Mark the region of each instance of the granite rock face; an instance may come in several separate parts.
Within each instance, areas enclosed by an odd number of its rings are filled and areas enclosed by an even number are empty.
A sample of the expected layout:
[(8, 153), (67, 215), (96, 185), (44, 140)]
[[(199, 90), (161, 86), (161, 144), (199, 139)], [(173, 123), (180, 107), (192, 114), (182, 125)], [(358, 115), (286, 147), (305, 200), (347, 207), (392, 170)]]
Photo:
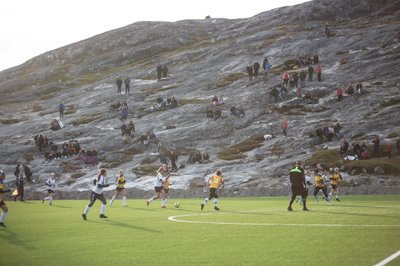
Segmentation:
[[(219, 168), (227, 181), (225, 195), (237, 196), (262, 195), (288, 195), (288, 169), (295, 160), (305, 161), (318, 149), (338, 149), (339, 141), (327, 142), (321, 145), (312, 136), (317, 127), (339, 123), (343, 126), (342, 132), (348, 140), (361, 139), (370, 144), (374, 136), (391, 141), (400, 131), (400, 75), (400, 7), (398, 1), (337, 1), (315, 0), (304, 4), (267, 11), (247, 19), (221, 19), (189, 20), (174, 22), (138, 22), (40, 55), (19, 66), (0, 72), (0, 93), (2, 101), (0, 108), (0, 161), (11, 185), (13, 171), (17, 162), (27, 163), (33, 171), (35, 183), (27, 184), (28, 197), (37, 198), (44, 190), (43, 182), (50, 172), (57, 173), (59, 198), (85, 198), (100, 167), (107, 168), (112, 183), (114, 174), (121, 168), (126, 172), (130, 197), (144, 197), (152, 193), (154, 172), (160, 164), (157, 144), (144, 145), (139, 138), (152, 131), (168, 150), (175, 149), (179, 152), (178, 164), (185, 163), (185, 167), (172, 174), (171, 178), (175, 196), (204, 196), (204, 179)], [(315, 101), (307, 101), (297, 97), (295, 88), (289, 88), (288, 95), (276, 104), (269, 94), (269, 88), (281, 84), (281, 75), (286, 69), (291, 73), (300, 71), (294, 64), (298, 57), (319, 54), (322, 76), (321, 82), (307, 80), (303, 95), (309, 92)], [(83, 149), (97, 149), (98, 164), (88, 164), (75, 156), (47, 161), (34, 145), (33, 137), (42, 133), (60, 147), (66, 141), (77, 139)], [(369, 182), (365, 182), (365, 174), (346, 175), (347, 182), (355, 185), (344, 188), (343, 193), (398, 193), (399, 179), (379, 173), (368, 175)], [(110, 106), (118, 101), (127, 103), (129, 111), (126, 122), (133, 121), (136, 127), (131, 137), (121, 135), (121, 112), (110, 110)], [(246, 73), (246, 64), (261, 63), (265, 55), (272, 65), (272, 71), (265, 80), (261, 74), (250, 82)], [(339, 87), (345, 88), (362, 81), (364, 92), (337, 103), (335, 91)], [(206, 112), (214, 95), (224, 97), (221, 119), (206, 119)], [(58, 105), (61, 101), (65, 104), (64, 128), (54, 131), (49, 129), (50, 122), (58, 116)], [(187, 164), (188, 156), (196, 151), (209, 153), (210, 162), (202, 164)], [(157, 97), (165, 99), (173, 96), (180, 102), (176, 108), (157, 108)], [(131, 79), (131, 93), (126, 96), (124, 86), (118, 95), (115, 82), (118, 77)], [(168, 76), (157, 81), (156, 64), (168, 65)], [(246, 114), (240, 118), (230, 114), (230, 107), (241, 107)], [(283, 135), (281, 125), (284, 118), (289, 121), (288, 136)], [(325, 35), (325, 21), (336, 35), (328, 39)], [(272, 135), (266, 141), (264, 135)]]

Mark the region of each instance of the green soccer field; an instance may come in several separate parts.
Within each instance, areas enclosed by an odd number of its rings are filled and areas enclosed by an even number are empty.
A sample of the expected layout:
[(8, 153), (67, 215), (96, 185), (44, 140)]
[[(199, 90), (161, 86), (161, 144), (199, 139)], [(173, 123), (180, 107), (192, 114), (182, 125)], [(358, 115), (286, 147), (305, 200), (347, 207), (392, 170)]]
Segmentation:
[[(238, 198), (220, 198), (219, 202), (220, 212), (214, 211), (212, 202), (201, 212), (200, 207), (201, 199), (170, 199), (166, 209), (160, 209), (160, 201), (154, 201), (147, 207), (144, 200), (128, 200), (128, 207), (123, 207), (120, 200), (115, 201), (112, 209), (107, 205), (106, 214), (108, 219), (99, 219), (100, 203), (97, 201), (89, 213), (87, 222), (82, 219), (81, 214), (88, 201), (72, 200), (55, 200), (53, 206), (42, 205), (41, 201), (13, 202), (8, 201), (9, 212), (6, 221), (7, 228), (0, 228), (0, 238), (1, 248), (0, 265), (374, 265), (400, 250), (400, 195), (377, 196), (342, 196), (342, 202), (335, 202), (330, 206), (321, 200), (317, 206), (309, 197), (310, 212), (303, 212), (302, 207), (295, 203), (293, 206), (294, 212), (287, 212), (288, 197)], [(387, 265), (400, 265), (400, 256), (392, 261)], [(179, 201), (179, 209), (172, 206)]]

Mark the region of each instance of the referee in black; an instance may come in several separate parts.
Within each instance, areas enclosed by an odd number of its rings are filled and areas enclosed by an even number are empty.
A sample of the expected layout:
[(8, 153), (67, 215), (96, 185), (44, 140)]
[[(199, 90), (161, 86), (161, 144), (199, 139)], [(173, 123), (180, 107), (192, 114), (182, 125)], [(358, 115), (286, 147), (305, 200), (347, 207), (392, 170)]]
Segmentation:
[(290, 175), (291, 189), (292, 193), (288, 208), (288, 211), (293, 211), (292, 208), (292, 204), (295, 200), (298, 195), (302, 197), (303, 203), (303, 211), (309, 211), (306, 206), (306, 200), (308, 192), (305, 180), (304, 170), (301, 168), (301, 164), (300, 161), (297, 161), (294, 168), (290, 170)]

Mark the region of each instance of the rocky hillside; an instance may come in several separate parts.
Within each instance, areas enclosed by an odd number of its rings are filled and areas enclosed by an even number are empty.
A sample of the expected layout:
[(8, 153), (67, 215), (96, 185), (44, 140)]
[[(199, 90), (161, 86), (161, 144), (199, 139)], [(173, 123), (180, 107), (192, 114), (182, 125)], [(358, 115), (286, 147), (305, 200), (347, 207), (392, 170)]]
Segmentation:
[[(319, 162), (325, 162), (325, 166), (340, 166), (344, 172), (345, 179), (343, 193), (398, 193), (400, 181), (398, 175), (399, 159), (396, 155), (390, 160), (383, 156), (366, 161), (348, 162), (336, 155), (340, 142), (336, 140), (320, 144), (314, 136), (315, 129), (340, 122), (344, 136), (349, 142), (364, 141), (370, 146), (374, 137), (379, 136), (382, 146), (395, 142), (400, 133), (400, 76), (400, 1), (344, 0), (335, 1), (315, 0), (300, 5), (267, 11), (250, 18), (233, 20), (223, 19), (188, 20), (171, 23), (163, 22), (138, 22), (40, 55), (19, 66), (0, 72), (1, 117), (0, 121), (1, 165), (11, 183), (13, 170), (17, 162), (27, 163), (34, 173), (34, 183), (27, 184), (28, 197), (35, 198), (44, 190), (44, 181), (49, 172), (55, 172), (58, 179), (58, 197), (86, 198), (93, 178), (101, 166), (106, 168), (112, 177), (120, 168), (126, 172), (130, 197), (143, 197), (150, 194), (153, 186), (154, 172), (160, 165), (156, 144), (144, 145), (140, 139), (141, 135), (152, 131), (168, 150), (175, 149), (179, 154), (179, 164), (186, 163), (185, 168), (173, 173), (171, 178), (176, 196), (203, 196), (204, 179), (217, 169), (221, 170), (227, 182), (225, 195), (286, 195), (288, 191), (288, 170), (293, 161), (300, 160), (313, 167)], [(316, 101), (312, 102), (297, 97), (295, 88), (289, 88), (289, 94), (277, 104), (269, 95), (269, 88), (281, 84), (282, 73), (288, 70), (291, 74), (302, 71), (295, 65), (296, 59), (318, 53), (322, 70), (322, 82), (307, 81), (302, 94), (310, 93)], [(97, 149), (99, 164), (87, 164), (76, 155), (48, 161), (35, 145), (33, 137), (41, 133), (60, 147), (66, 141), (77, 140), (83, 149)], [(110, 106), (118, 101), (127, 103), (129, 110), (127, 122), (133, 121), (136, 129), (132, 136), (121, 136), (121, 112), (110, 110)], [(246, 72), (247, 63), (262, 62), (265, 55), (272, 65), (272, 71), (266, 80), (261, 75), (250, 82)], [(335, 91), (339, 87), (346, 88), (362, 81), (364, 94), (346, 98), (337, 103)], [(223, 96), (222, 117), (216, 120), (206, 118), (206, 112), (214, 95)], [(65, 104), (64, 128), (54, 131), (49, 129), (50, 122), (58, 116), (58, 105), (61, 101)], [(210, 155), (210, 162), (201, 164), (186, 164), (189, 154), (205, 151)], [(115, 82), (118, 77), (131, 79), (131, 94), (118, 94)], [(158, 96), (166, 99), (173, 96), (180, 102), (176, 108), (160, 108), (155, 107)], [(169, 70), (168, 76), (157, 82), (156, 64), (166, 64)], [(229, 113), (232, 106), (244, 108), (246, 114), (241, 119)], [(284, 118), (289, 121), (288, 136), (283, 135), (281, 125)], [(328, 38), (324, 34), (326, 20), (335, 36)], [(264, 135), (272, 135), (271, 139), (265, 140)]]

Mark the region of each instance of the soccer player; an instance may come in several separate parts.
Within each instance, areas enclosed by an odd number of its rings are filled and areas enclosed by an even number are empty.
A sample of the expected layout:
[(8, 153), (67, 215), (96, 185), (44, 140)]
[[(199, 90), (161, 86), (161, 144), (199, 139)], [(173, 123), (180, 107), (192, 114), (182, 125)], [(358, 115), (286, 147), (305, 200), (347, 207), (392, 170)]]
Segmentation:
[(328, 201), (329, 204), (331, 204), (331, 202), (328, 196), (326, 183), (325, 185), (324, 180), (324, 178), (320, 175), (318, 170), (316, 169), (315, 168), (314, 173), (315, 186), (314, 190), (315, 204), (317, 205), (319, 200), (318, 199), (318, 195), (317, 195), (320, 190), (322, 190), (324, 197), (324, 199)]
[(201, 205), (201, 210), (203, 210), (206, 204), (207, 205), (209, 203), (207, 202), (213, 198), (214, 198), (214, 209), (218, 211), (220, 210), (218, 207), (218, 196), (217, 192), (218, 188), (223, 189), (224, 185), (224, 180), (222, 177), (221, 171), (218, 170), (215, 174), (210, 177), (208, 181), (210, 194), (209, 195), (208, 197), (204, 199), (203, 203)]
[[(151, 201), (158, 199), (164, 199), (164, 196), (165, 192), (163, 188), (165, 178), (170, 175), (170, 173), (166, 164), (162, 164), (162, 165), (156, 172), (157, 174), (155, 183), (154, 187), (155, 191), (156, 194), (152, 197), (148, 199), (147, 198), (146, 204), (148, 207)], [(161, 208), (163, 206), (162, 204)], [(165, 209), (165, 204), (164, 207)]]
[(300, 166), (299, 162), (296, 162), (295, 167), (290, 171), (290, 175), (291, 189), (292, 193), (288, 208), (288, 211), (293, 211), (292, 209), (292, 205), (295, 200), (297, 195), (299, 195), (302, 197), (303, 205), (303, 211), (309, 211), (309, 210), (306, 206), (306, 200), (308, 192), (305, 180), (304, 173), (304, 172)]
[[(309, 187), (310, 186), (312, 185), (311, 180), (311, 171), (307, 170), (305, 174), (306, 189), (308, 193)], [(301, 196), (300, 195), (299, 204), (300, 205), (302, 205), (303, 204), (303, 200)]]
[(164, 178), (163, 185), (163, 190), (164, 192), (162, 200), (162, 204), (161, 208), (166, 208), (166, 204), (169, 197), (169, 193), (170, 179), (170, 175), (168, 175)]
[(5, 190), (4, 182), (5, 176), (5, 175), (4, 171), (0, 170), (0, 207), (2, 210), (2, 212), (0, 216), (0, 226), (2, 227), (6, 227), (6, 225), (4, 223), (8, 210), (6, 203), (5, 204), (3, 194), (11, 191), (9, 190), (11, 189)]
[(126, 181), (122, 169), (117, 175), (117, 184), (114, 195), (113, 196), (110, 202), (110, 207), (111, 207), (113, 202), (118, 195), (121, 194), (122, 194), (123, 204), (123, 206), (128, 206), (126, 202), (126, 194), (125, 185)]
[(55, 188), (55, 174), (53, 173), (51, 173), (49, 177), (45, 183), (45, 184), (47, 187), (47, 191), (48, 195), (44, 198), (42, 200), (42, 204), (43, 204), (45, 200), (49, 200), (49, 205), (53, 205), (52, 204), (54, 193), (56, 191), (52, 190)]
[(336, 201), (340, 202), (338, 201), (340, 201), (338, 194), (339, 196), (339, 190), (338, 186), (340, 181), (343, 180), (343, 179), (340, 173), (339, 172), (339, 168), (338, 167), (334, 168), (334, 173), (330, 176), (330, 181), (332, 189), (329, 195), (331, 198), (332, 194), (335, 194)]
[(97, 177), (94, 181), (94, 186), (91, 193), (90, 197), (90, 201), (88, 205), (86, 206), (84, 212), (82, 213), (82, 217), (85, 221), (87, 219), (87, 215), (93, 205), (98, 198), (102, 203), (100, 213), (100, 218), (107, 218), (109, 217), (105, 216), (106, 201), (105, 197), (103, 193), (103, 188), (107, 187), (110, 185), (106, 183), (106, 180), (107, 174), (105, 169), (101, 169), (100, 172)]

